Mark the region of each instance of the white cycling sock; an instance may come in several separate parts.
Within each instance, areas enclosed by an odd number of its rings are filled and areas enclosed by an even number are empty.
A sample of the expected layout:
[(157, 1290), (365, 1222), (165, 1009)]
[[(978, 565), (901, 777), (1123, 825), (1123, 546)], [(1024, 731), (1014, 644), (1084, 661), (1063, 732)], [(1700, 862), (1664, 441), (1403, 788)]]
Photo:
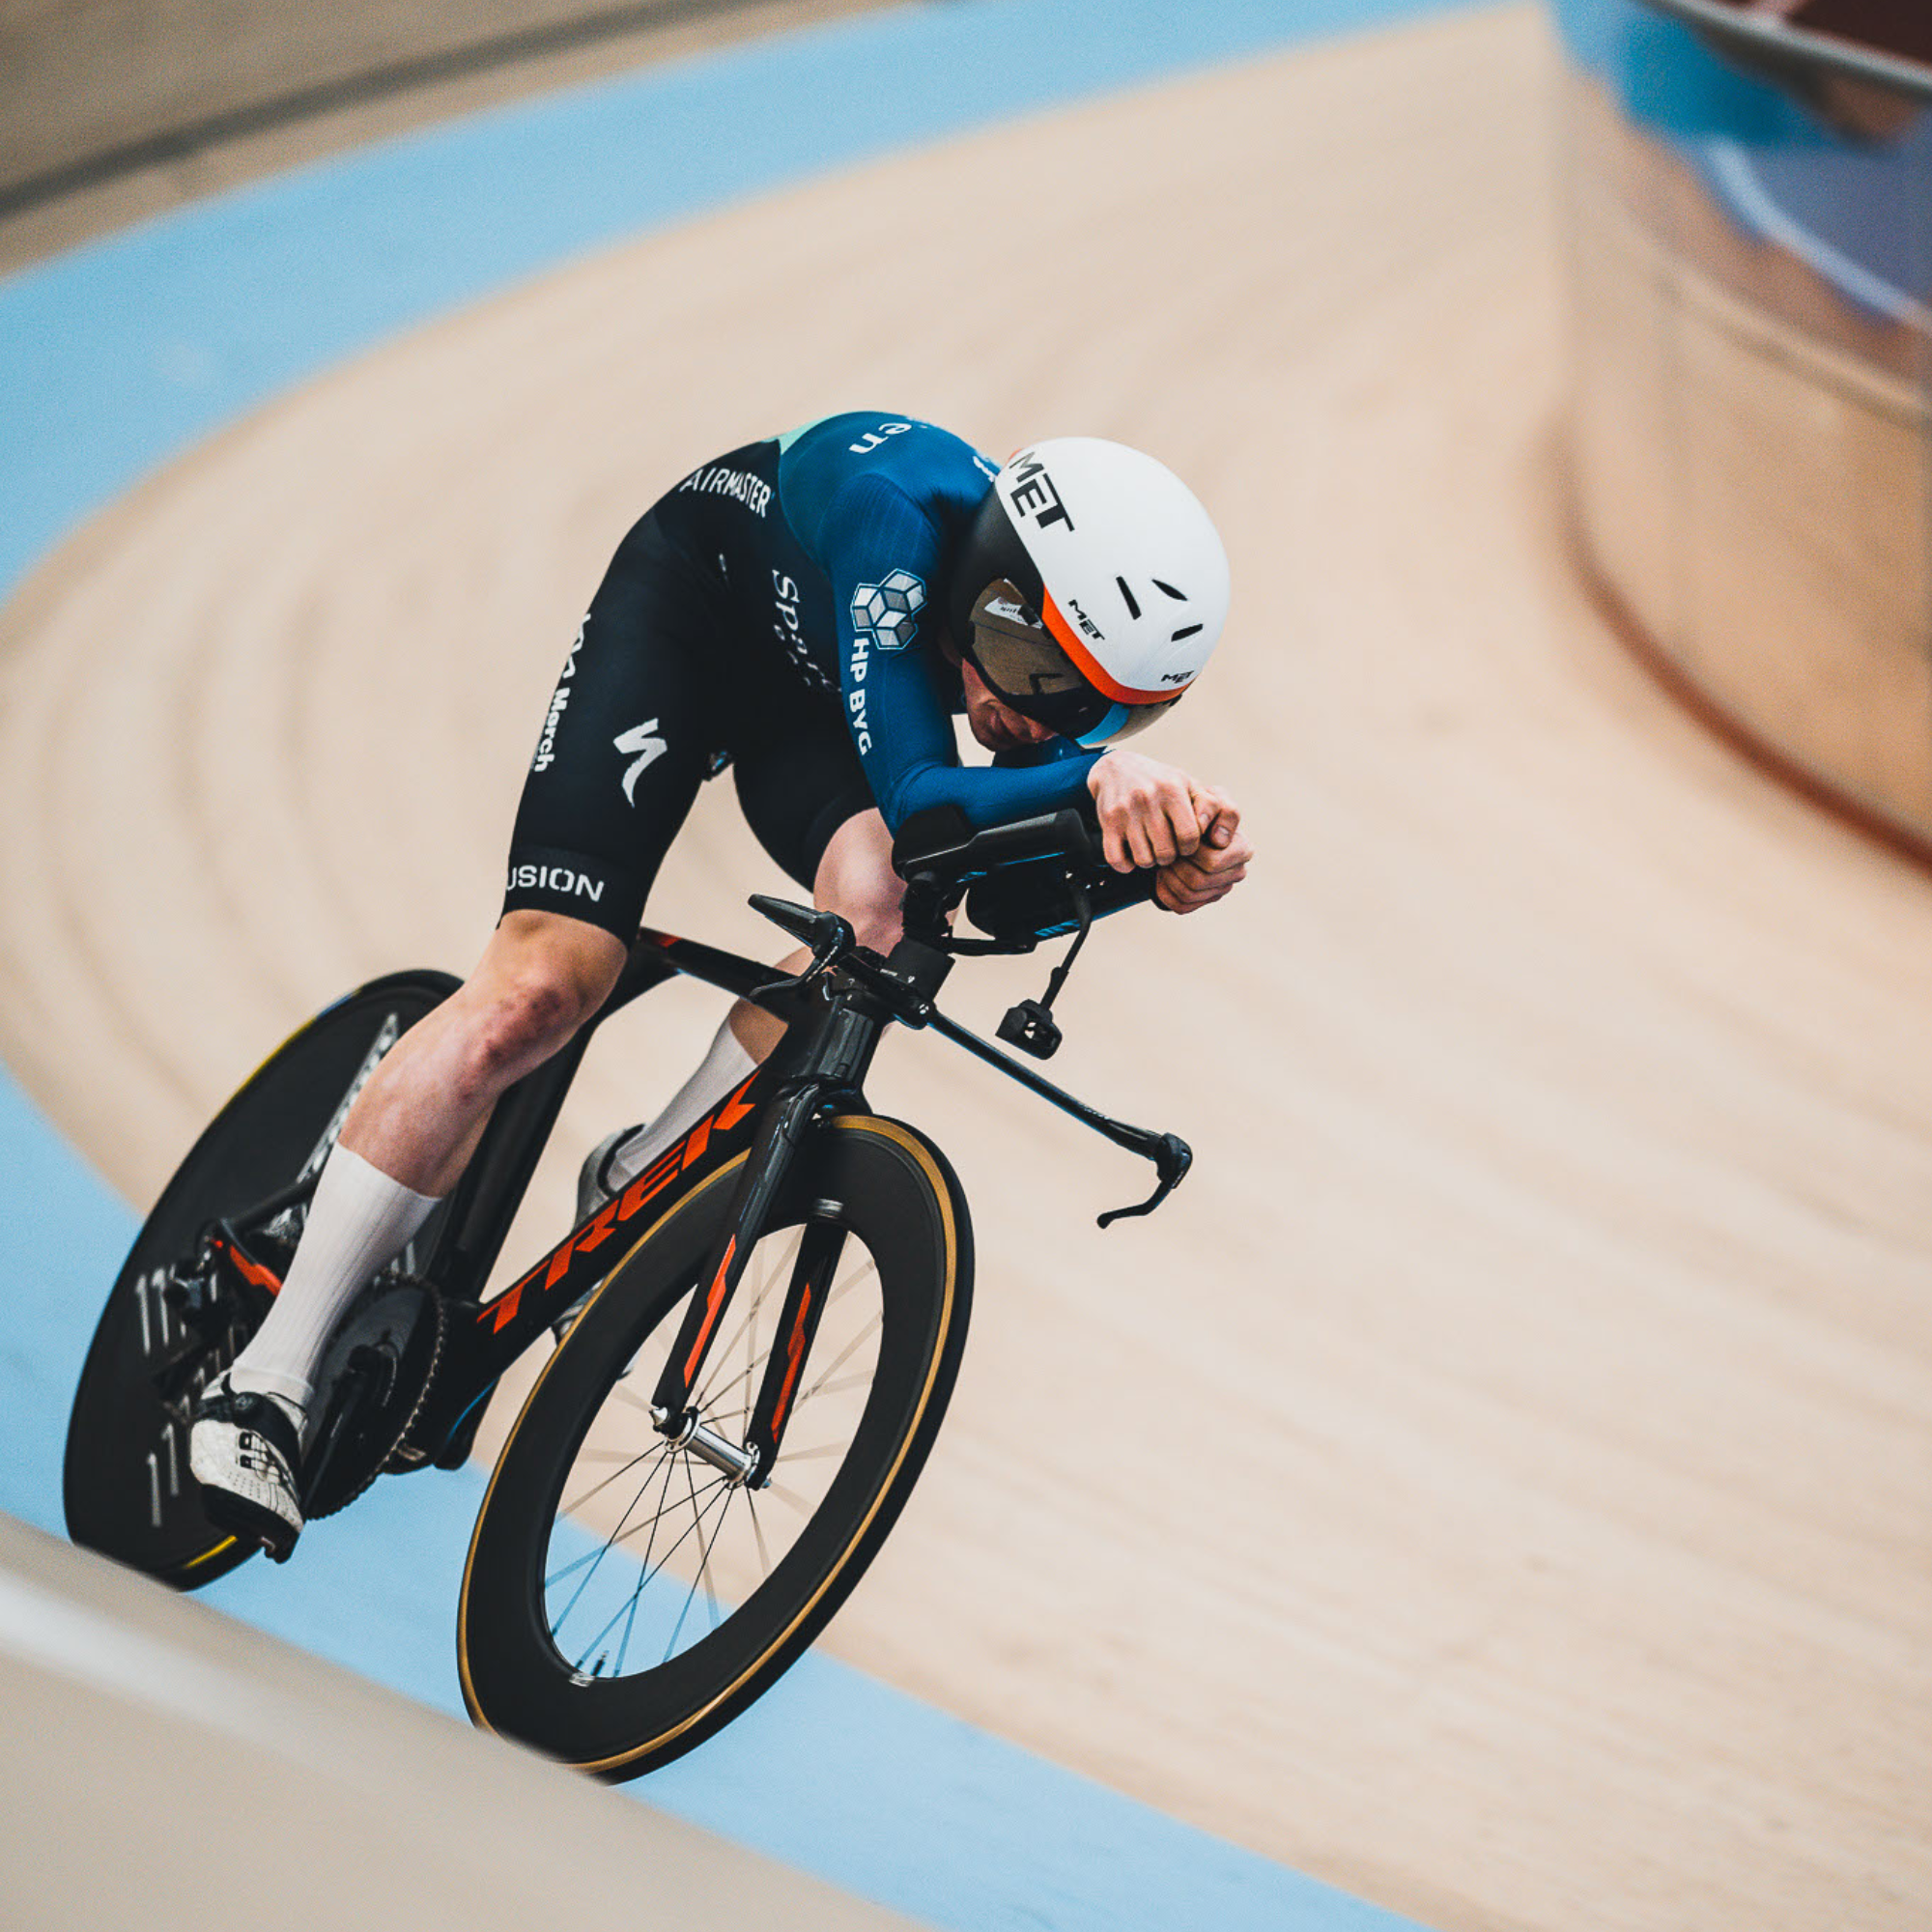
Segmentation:
[(438, 1204), (438, 1199), (419, 1194), (387, 1177), (359, 1155), (338, 1146), (330, 1154), (318, 1182), (294, 1262), (264, 1325), (234, 1363), (229, 1378), (233, 1388), (275, 1397), (306, 1413), (315, 1396), (313, 1378), (332, 1333), (362, 1286), (408, 1244)]
[(739, 1041), (727, 1019), (720, 1028), (702, 1063), (657, 1118), (621, 1142), (602, 1165), (601, 1184), (612, 1195), (619, 1192), (747, 1078), (759, 1065)]

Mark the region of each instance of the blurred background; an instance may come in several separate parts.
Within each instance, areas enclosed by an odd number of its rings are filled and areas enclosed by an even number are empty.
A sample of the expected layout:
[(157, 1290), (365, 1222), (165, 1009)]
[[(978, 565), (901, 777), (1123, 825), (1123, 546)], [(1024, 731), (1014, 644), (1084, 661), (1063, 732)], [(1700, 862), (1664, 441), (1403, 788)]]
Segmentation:
[(1926, 466), (1932, 126), (1926, 115), (1932, 23), (1921, 9), (1867, 4), (1607, 6), (1565, 3), (1557, 15), (1571, 62), (1565, 109), (1564, 203), (1577, 334), (1570, 435), (1579, 527), (1599, 589), (1678, 687), (1786, 771), (1923, 852), (1932, 822)]

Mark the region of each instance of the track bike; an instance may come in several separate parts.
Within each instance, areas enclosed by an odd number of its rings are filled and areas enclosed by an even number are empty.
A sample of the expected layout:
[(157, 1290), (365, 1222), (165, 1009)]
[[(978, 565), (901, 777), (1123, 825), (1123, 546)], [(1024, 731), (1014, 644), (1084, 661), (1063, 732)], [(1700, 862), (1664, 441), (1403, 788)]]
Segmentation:
[[(1009, 1010), (998, 1037), (1037, 1061), (1060, 1043), (1052, 1007), (1094, 920), (1150, 895), (1152, 873), (1116, 875), (1101, 861), (1092, 819), (1071, 810), (977, 831), (955, 813), (925, 814), (902, 832), (893, 861), (906, 881), (902, 939), (888, 957), (860, 947), (838, 916), (759, 895), (750, 903), (811, 951), (798, 976), (653, 928), (638, 934), (611, 998), (569, 1046), (502, 1097), (465, 1177), (400, 1257), (367, 1284), (329, 1345), (302, 1476), (306, 1519), (339, 1511), (383, 1474), (462, 1466), (497, 1382), (524, 1351), (554, 1343), (496, 1461), (469, 1550), (458, 1608), (459, 1680), (474, 1721), (613, 1781), (649, 1772), (705, 1740), (768, 1688), (825, 1627), (895, 1523), (938, 1433), (964, 1344), (974, 1268), (968, 1208), (947, 1158), (918, 1127), (870, 1113), (863, 1082), (889, 1026), (933, 1029), (1157, 1169), (1151, 1198), (1099, 1219), (1151, 1212), (1188, 1171), (1185, 1142), (1107, 1118), (938, 1011), (936, 997), (958, 955), (1021, 952), (1070, 935), (1043, 996)], [(73, 1540), (185, 1590), (203, 1586), (258, 1551), (209, 1521), (185, 1463), (192, 1405), (261, 1323), (292, 1258), (319, 1172), (360, 1088), (403, 1033), (456, 988), (453, 977), (417, 970), (372, 980), (320, 1014), (274, 1052), (208, 1127), (157, 1201), (115, 1283), (80, 1378), (66, 1452), (64, 1507)], [(679, 974), (753, 1002), (788, 1023), (775, 1054), (667, 1151), (504, 1288), (485, 1292), (512, 1221), (596, 1024)]]

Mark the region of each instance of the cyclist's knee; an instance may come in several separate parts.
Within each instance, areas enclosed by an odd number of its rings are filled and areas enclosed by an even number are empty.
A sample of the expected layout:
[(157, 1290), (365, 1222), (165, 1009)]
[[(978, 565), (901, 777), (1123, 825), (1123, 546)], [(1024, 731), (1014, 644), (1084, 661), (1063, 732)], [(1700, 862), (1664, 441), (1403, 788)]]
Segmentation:
[(892, 837), (880, 813), (875, 810), (856, 815), (839, 828), (829, 842), (814, 878), (814, 901), (821, 908), (838, 912), (851, 923), (861, 944), (888, 953), (899, 938), (904, 884), (891, 865)]
[(883, 954), (890, 953), (901, 936), (901, 907), (897, 897), (889, 905), (878, 903), (843, 913), (854, 928), (858, 943)]
[(515, 1075), (561, 1047), (608, 998), (626, 952), (614, 936), (578, 922), (542, 914), (515, 913), (505, 918), (465, 991), (471, 1009), (471, 1051), (486, 1076)]
[(487, 998), (478, 1002), (471, 1033), (471, 1052), (481, 1070), (488, 1076), (513, 1077), (531, 1058), (546, 1057), (566, 1041), (575, 1026), (575, 1008), (565, 987), (538, 973), (526, 973), (491, 984)]

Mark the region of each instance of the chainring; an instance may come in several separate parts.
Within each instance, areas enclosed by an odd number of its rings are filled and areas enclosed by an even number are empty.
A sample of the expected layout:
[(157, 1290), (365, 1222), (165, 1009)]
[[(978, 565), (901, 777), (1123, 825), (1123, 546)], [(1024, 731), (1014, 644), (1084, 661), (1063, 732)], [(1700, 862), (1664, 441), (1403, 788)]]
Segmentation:
[(427, 1284), (413, 1279), (378, 1279), (359, 1300), (332, 1339), (318, 1376), (318, 1386), (327, 1392), (322, 1419), (305, 1455), (304, 1518), (311, 1520), (336, 1513), (365, 1492), (389, 1463), (417, 1416), (440, 1360), (445, 1321), (442, 1300)]

